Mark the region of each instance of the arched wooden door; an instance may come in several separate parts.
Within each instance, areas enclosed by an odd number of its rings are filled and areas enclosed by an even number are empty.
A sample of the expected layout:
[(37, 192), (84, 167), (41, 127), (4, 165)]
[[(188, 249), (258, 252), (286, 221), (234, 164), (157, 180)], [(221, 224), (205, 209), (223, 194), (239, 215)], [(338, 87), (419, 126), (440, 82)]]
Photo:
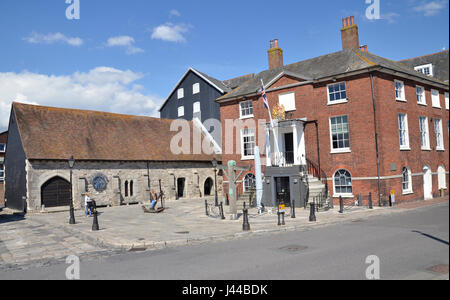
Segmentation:
[(47, 208), (65, 206), (70, 206), (70, 199), (71, 187), (69, 182), (64, 179), (60, 177), (54, 177), (42, 185), (41, 190), (41, 200), (42, 204)]

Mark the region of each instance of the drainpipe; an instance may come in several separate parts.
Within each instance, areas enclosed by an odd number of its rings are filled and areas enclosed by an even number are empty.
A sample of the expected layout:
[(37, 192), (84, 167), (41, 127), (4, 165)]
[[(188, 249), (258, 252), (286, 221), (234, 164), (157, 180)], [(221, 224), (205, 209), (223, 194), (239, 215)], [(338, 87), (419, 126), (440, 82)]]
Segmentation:
[(378, 142), (377, 118), (376, 109), (376, 102), (374, 90), (373, 78), (373, 74), (374, 73), (370, 72), (371, 87), (374, 116), (374, 123), (375, 137), (376, 149), (377, 169), (378, 186), (378, 190), (379, 206), (381, 207), (381, 187), (380, 168), (379, 147)]

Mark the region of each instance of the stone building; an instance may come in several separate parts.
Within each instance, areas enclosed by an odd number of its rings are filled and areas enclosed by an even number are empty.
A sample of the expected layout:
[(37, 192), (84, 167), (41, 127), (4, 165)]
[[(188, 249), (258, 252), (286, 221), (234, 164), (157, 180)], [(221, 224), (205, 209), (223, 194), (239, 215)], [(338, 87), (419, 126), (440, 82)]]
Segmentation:
[[(148, 203), (151, 190), (164, 192), (166, 200), (176, 200), (182, 198), (197, 199), (214, 194), (214, 170), (211, 162), (214, 157), (221, 161), (220, 156), (214, 154), (174, 154), (171, 148), (171, 143), (178, 133), (170, 130), (173, 120), (168, 120), (91, 111), (46, 107), (13, 103), (10, 118), (5, 170), (6, 206), (13, 209), (33, 211), (70, 205), (70, 191), (71, 193), (69, 159), (72, 155), (75, 160), (72, 176), (72, 193), (75, 208), (83, 208), (86, 191), (101, 206), (114, 206), (133, 203)], [(187, 123), (191, 125), (189, 133), (190, 137), (199, 136), (203, 142), (205, 138), (191, 122)], [(218, 176), (218, 192), (222, 193), (222, 179)], [(193, 142), (189, 144), (192, 153)]]

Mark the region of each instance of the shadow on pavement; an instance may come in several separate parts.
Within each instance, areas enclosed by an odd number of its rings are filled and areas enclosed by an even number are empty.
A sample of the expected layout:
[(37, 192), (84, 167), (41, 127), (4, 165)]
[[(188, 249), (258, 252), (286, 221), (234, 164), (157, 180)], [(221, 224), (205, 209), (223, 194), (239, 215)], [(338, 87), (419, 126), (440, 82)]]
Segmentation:
[(430, 235), (419, 231), (413, 231), (411, 232), (418, 233), (424, 236), (432, 239), (439, 242), (444, 244), (448, 246), (449, 244), (449, 242), (443, 240)]

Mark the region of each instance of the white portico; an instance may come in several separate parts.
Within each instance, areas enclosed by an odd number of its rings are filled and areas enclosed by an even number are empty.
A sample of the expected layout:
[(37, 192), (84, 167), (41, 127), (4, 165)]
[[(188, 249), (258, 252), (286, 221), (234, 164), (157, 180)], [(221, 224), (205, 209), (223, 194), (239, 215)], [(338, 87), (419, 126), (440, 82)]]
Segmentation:
[(267, 167), (282, 167), (301, 166), (307, 164), (306, 159), (305, 138), (304, 131), (306, 119), (294, 119), (290, 120), (274, 120), (273, 130), (270, 123), (266, 124), (266, 151), (267, 155), (266, 164)]

